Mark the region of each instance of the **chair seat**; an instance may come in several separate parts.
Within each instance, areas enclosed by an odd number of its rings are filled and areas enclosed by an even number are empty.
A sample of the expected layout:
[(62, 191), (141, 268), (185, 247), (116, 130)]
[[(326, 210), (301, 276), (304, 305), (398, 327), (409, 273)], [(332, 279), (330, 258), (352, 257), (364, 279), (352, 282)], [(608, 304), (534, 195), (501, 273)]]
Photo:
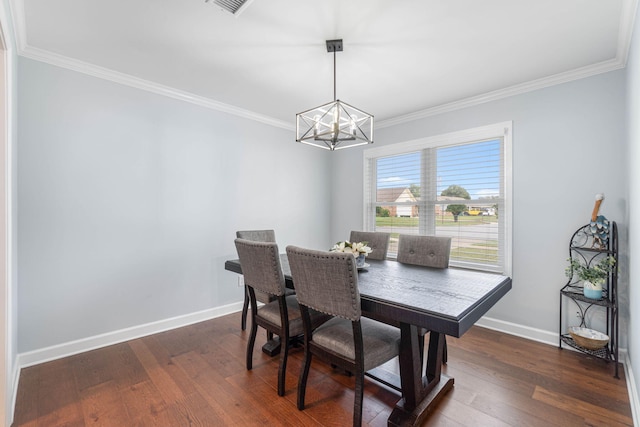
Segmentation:
[[(303, 334), (303, 326), (300, 309), (295, 294), (285, 298), (286, 300), (289, 323), (289, 335), (292, 337)], [(281, 322), (279, 305), (277, 301), (273, 301), (272, 303), (266, 304), (258, 309), (257, 314), (260, 317), (276, 325), (280, 326)], [(320, 324), (331, 318), (329, 315), (310, 310), (310, 314), (313, 324), (316, 325)]]
[[(274, 300), (275, 297), (273, 297), (267, 293), (257, 290), (255, 290), (256, 300), (264, 304)], [(285, 288), (285, 294), (286, 296), (295, 295), (295, 290), (287, 288), (286, 290)]]
[[(398, 355), (400, 339), (400, 329), (366, 318), (360, 318), (363, 336), (364, 370), (369, 370), (384, 363)], [(355, 352), (352, 322), (341, 318), (335, 317), (316, 329), (313, 333), (313, 343), (353, 361), (355, 360)]]

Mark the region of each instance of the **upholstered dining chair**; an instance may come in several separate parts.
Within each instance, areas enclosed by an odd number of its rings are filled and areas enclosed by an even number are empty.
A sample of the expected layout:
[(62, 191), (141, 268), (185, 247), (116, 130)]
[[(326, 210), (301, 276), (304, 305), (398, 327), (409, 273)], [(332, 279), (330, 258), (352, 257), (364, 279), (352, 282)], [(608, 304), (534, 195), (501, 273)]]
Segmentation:
[(368, 246), (372, 248), (372, 252), (367, 257), (368, 259), (375, 260), (382, 260), (386, 259), (388, 247), (390, 239), (390, 233), (380, 232), (350, 231), (350, 242), (367, 242)]
[[(355, 388), (353, 426), (360, 426), (362, 422), (364, 375), (366, 371), (380, 365), (397, 356), (399, 352), (400, 329), (361, 316), (360, 297), (358, 289), (358, 276), (355, 258), (351, 254), (319, 251), (287, 246), (287, 253), (304, 326), (304, 353), (301, 373), (299, 378), (297, 403), (298, 409), (303, 410), (305, 405), (305, 392), (312, 356), (316, 356), (324, 361), (354, 374), (355, 378)], [(309, 314), (312, 309), (335, 316), (315, 329)]]
[[(251, 371), (254, 346), (258, 325), (281, 338), (280, 361), (278, 373), (278, 395), (283, 396), (285, 389), (285, 378), (290, 338), (301, 335), (303, 331), (301, 316), (296, 297), (292, 295), (285, 296), (285, 281), (280, 262), (280, 257), (277, 244), (272, 242), (258, 242), (241, 239), (236, 239), (235, 243), (251, 305), (251, 326), (250, 335), (247, 346), (246, 361), (246, 369)], [(317, 326), (322, 322), (328, 320), (329, 316), (314, 312), (311, 316), (311, 323)], [(272, 298), (258, 309), (256, 297), (256, 290)]]
[(451, 248), (451, 237), (430, 236), (399, 234), (398, 246), (397, 261), (403, 263), (435, 268), (448, 268)]
[[(451, 237), (431, 236), (415, 235), (399, 234), (398, 246), (397, 261), (402, 263), (442, 269), (449, 267), (449, 263), (451, 246)], [(447, 352), (446, 337), (445, 335), (443, 362), (447, 363)], [(419, 336), (423, 337), (427, 330), (422, 330)]]
[[(236, 232), (236, 237), (238, 238), (252, 241), (269, 242), (276, 243), (275, 230), (241, 230)], [(241, 330), (245, 331), (249, 305), (249, 295), (246, 287), (245, 286), (244, 295), (244, 299), (241, 320)], [(259, 302), (264, 303), (270, 302), (269, 296), (256, 290), (256, 298)], [(289, 289), (287, 291), (287, 295), (293, 295), (295, 292)], [(271, 339), (270, 334), (268, 339)]]

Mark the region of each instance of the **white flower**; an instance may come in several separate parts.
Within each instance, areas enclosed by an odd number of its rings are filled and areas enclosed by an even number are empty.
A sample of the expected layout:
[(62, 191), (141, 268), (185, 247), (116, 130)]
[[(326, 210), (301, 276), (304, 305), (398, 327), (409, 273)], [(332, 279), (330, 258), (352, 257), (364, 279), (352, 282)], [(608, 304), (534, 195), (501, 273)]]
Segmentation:
[(354, 250), (354, 253), (363, 253), (367, 256), (372, 250), (368, 245), (367, 247), (366, 242), (359, 242), (357, 243), (353, 243), (352, 246)]
[(345, 243), (347, 242), (339, 242), (335, 244), (331, 250), (333, 252), (345, 252)]
[(348, 241), (343, 241), (335, 244), (330, 251), (335, 252), (340, 252), (351, 253), (356, 257), (362, 254), (367, 255), (373, 251), (368, 245), (367, 247), (367, 242), (356, 242), (352, 243)]

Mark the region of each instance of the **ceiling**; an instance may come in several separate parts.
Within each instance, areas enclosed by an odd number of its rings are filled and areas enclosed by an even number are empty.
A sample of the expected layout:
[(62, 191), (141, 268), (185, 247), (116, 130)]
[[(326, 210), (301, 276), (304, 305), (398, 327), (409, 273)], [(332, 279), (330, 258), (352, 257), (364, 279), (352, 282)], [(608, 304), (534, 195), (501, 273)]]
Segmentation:
[(638, 0), (385, 0), (254, 0), (237, 17), (204, 0), (10, 0), (19, 54), (232, 113), (250, 117), (293, 129), (296, 113), (333, 100), (333, 54), (326, 52), (325, 40), (343, 38), (344, 51), (337, 53), (337, 98), (374, 115), (378, 127), (624, 67)]

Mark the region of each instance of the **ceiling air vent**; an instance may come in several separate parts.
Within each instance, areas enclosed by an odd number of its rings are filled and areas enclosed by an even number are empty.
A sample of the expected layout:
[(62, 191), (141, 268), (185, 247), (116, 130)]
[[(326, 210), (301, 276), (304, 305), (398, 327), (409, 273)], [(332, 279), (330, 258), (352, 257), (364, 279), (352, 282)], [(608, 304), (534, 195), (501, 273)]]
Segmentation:
[(236, 16), (239, 16), (253, 0), (205, 0), (205, 3), (212, 3), (220, 7), (224, 10)]

